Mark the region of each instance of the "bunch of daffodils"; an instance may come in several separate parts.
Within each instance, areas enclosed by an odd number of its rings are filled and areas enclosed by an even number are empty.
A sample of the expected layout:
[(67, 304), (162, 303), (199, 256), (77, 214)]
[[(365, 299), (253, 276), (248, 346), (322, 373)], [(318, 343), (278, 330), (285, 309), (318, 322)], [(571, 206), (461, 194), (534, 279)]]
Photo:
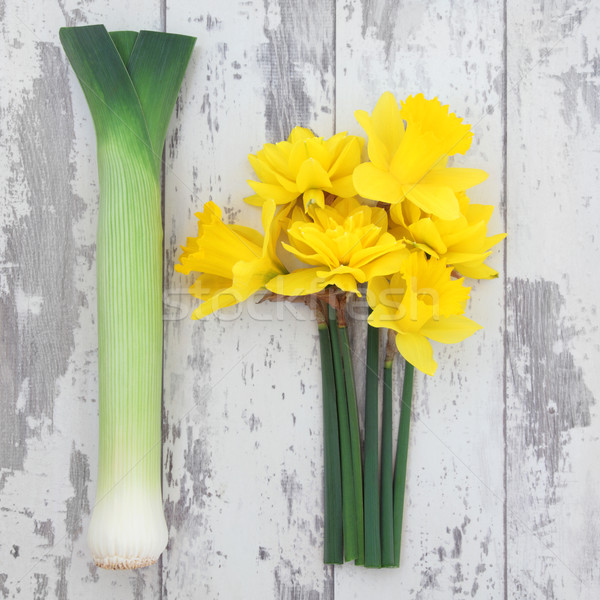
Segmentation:
[[(369, 567), (398, 566), (414, 368), (432, 376), (437, 369), (432, 342), (451, 344), (462, 341), (482, 327), (464, 315), (471, 290), (464, 278), (493, 279), (499, 274), (484, 262), (506, 234), (486, 235), (493, 207), (470, 202), (467, 191), (487, 178), (484, 170), (449, 166), (449, 157), (469, 151), (473, 136), (472, 129), (437, 99), (427, 100), (421, 93), (398, 104), (393, 94), (384, 92), (371, 114), (358, 109), (354, 115), (369, 139), (366, 148), (363, 138), (340, 133), (326, 139), (301, 126), (293, 129), (287, 140), (267, 145), (248, 158), (257, 178), (248, 182), (254, 193), (245, 200), (262, 211), (263, 233), (237, 224), (224, 224), (219, 206), (208, 201), (198, 216), (198, 236), (188, 239), (176, 269), (184, 274), (199, 273), (189, 292), (201, 301), (191, 317), (197, 319), (245, 300), (262, 291), (267, 299), (304, 301), (315, 312), (321, 349), (323, 389), (325, 492), (324, 562), (329, 563), (351, 561)], [(365, 295), (369, 306), (366, 361), (365, 429), (362, 445), (353, 371), (362, 357), (352, 357), (347, 329), (346, 303)], [(406, 360), (395, 468), (392, 447), (392, 363), (398, 353)], [(382, 426), (379, 432), (379, 345), (381, 329), (387, 331), (387, 346), (383, 368)]]

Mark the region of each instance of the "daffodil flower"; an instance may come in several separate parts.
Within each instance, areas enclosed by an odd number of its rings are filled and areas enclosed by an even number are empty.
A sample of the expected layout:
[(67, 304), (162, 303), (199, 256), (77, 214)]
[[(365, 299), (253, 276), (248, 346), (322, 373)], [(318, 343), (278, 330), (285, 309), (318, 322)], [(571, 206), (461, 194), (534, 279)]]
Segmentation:
[(492, 279), (498, 276), (497, 271), (483, 263), (491, 253), (491, 248), (507, 236), (503, 233), (487, 237), (487, 227), (493, 211), (492, 205), (471, 204), (467, 196), (463, 191), (456, 194), (460, 209), (460, 216), (454, 220), (445, 220), (425, 213), (410, 201), (403, 202), (401, 210), (394, 213), (394, 218), (400, 218), (399, 223), (390, 230), (393, 234), (418, 248), (434, 258), (444, 258), (460, 275), (480, 279)]
[(380, 98), (371, 115), (361, 110), (355, 111), (355, 117), (368, 135), (368, 154), (370, 162), (363, 163), (355, 169), (353, 179), (358, 194), (366, 198), (392, 204), (392, 216), (403, 200), (408, 199), (423, 211), (447, 220), (459, 219), (460, 211), (455, 192), (463, 191), (485, 180), (487, 176), (484, 170), (467, 168), (447, 168), (447, 157), (460, 153), (464, 154), (470, 147), (473, 135), (468, 124), (464, 124), (454, 113), (448, 114), (448, 105), (442, 106), (438, 99), (426, 100), (422, 94), (408, 97), (400, 110), (394, 97), (390, 92), (385, 92)]
[(428, 375), (433, 375), (438, 365), (433, 358), (433, 349), (429, 340), (450, 344), (461, 341), (482, 327), (463, 315), (469, 295), (470, 288), (463, 286), (463, 279), (451, 279), (452, 268), (447, 266), (446, 261), (433, 258), (427, 259), (423, 252), (415, 251), (403, 263), (399, 272), (393, 275), (389, 281), (383, 277), (375, 278), (369, 282), (367, 298), (370, 305), (373, 310), (368, 320), (369, 324), (375, 327), (386, 328), (396, 332), (395, 342), (399, 351), (408, 362)]
[(308, 216), (297, 210), (292, 215), (291, 223), (287, 229), (289, 244), (283, 242), (282, 247), (313, 268), (298, 269), (286, 275), (280, 275), (269, 282), (266, 289), (282, 295), (295, 296), (311, 294), (320, 291), (329, 285), (334, 285), (344, 291), (360, 295), (357, 285), (378, 276), (387, 275), (397, 271), (408, 252), (403, 243), (387, 231), (388, 219), (383, 209), (360, 204), (355, 198), (336, 200), (333, 205), (313, 209)]
[(276, 206), (273, 200), (265, 202), (262, 212), (262, 220), (264, 236), (252, 228), (238, 225), (229, 225), (222, 222), (222, 214), (220, 208), (212, 201), (205, 204), (203, 212), (196, 213), (198, 220), (198, 237), (187, 239), (187, 245), (183, 250), (179, 265), (175, 265), (176, 271), (187, 274), (193, 271), (202, 273), (190, 288), (189, 292), (204, 302), (192, 313), (192, 319), (200, 319), (219, 309), (231, 306), (243, 301), (264, 287), (268, 281), (287, 271), (276, 256), (275, 246), (280, 230), (280, 218), (285, 215), (279, 214), (275, 217)]
[(274, 144), (265, 144), (257, 154), (247, 156), (260, 181), (248, 181), (255, 194), (244, 199), (250, 204), (260, 206), (266, 201), (273, 200), (278, 205), (291, 203), (302, 195), (305, 208), (314, 205), (324, 208), (326, 193), (345, 198), (356, 195), (352, 177), (355, 167), (360, 163), (362, 148), (365, 142), (362, 138), (339, 133), (328, 139), (317, 137), (307, 128), (295, 127), (287, 140)]

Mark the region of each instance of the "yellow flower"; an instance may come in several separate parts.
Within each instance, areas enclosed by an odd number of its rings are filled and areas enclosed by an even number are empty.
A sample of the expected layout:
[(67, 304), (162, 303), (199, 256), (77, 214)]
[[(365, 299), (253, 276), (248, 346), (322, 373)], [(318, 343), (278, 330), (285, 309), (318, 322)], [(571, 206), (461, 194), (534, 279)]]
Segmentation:
[(334, 285), (343, 290), (361, 295), (356, 286), (378, 276), (388, 275), (397, 271), (402, 261), (408, 254), (403, 243), (387, 232), (388, 218), (383, 209), (360, 204), (355, 198), (336, 200), (333, 205), (322, 208), (314, 207), (308, 215), (298, 208), (292, 213), (291, 223), (287, 230), (289, 244), (283, 244), (284, 248), (308, 265), (315, 266), (276, 277), (268, 283), (267, 289), (278, 294), (292, 296), (305, 295), (317, 292), (329, 285)]
[(236, 225), (223, 224), (221, 210), (215, 203), (209, 202), (204, 205), (204, 212), (195, 213), (199, 220), (197, 238), (189, 238), (180, 260), (181, 265), (175, 265), (175, 270), (188, 275), (192, 271), (202, 273), (188, 291), (204, 302), (193, 311), (192, 318), (197, 319), (204, 317), (219, 309), (234, 305), (246, 299), (258, 290), (263, 289), (268, 281), (281, 273), (285, 273), (285, 269), (275, 254), (275, 246), (280, 228), (280, 215), (275, 219), (275, 202), (270, 201), (263, 204), (262, 219), (265, 236), (252, 228)]
[(449, 156), (459, 153), (464, 154), (470, 146), (473, 135), (468, 124), (464, 124), (455, 114), (448, 114), (448, 106), (442, 106), (438, 99), (426, 100), (422, 94), (407, 99), (400, 110), (394, 97), (389, 91), (381, 96), (370, 117), (365, 111), (355, 111), (355, 117), (368, 135), (368, 154), (370, 161), (360, 165), (355, 169), (353, 179), (357, 192), (363, 197), (392, 204), (392, 213), (404, 199), (408, 199), (425, 212), (447, 220), (457, 219), (459, 215), (459, 206), (454, 192), (463, 191), (485, 180), (487, 175), (483, 170), (464, 168), (447, 168), (446, 163)]
[(429, 340), (445, 343), (455, 343), (461, 341), (482, 327), (463, 315), (471, 288), (463, 287), (463, 279), (453, 280), (451, 276), (452, 267), (447, 267), (445, 260), (427, 259), (423, 252), (415, 251), (404, 262), (399, 272), (393, 275), (390, 281), (382, 277), (376, 278), (369, 282), (367, 298), (373, 310), (368, 320), (372, 326), (391, 329), (396, 332), (396, 346), (405, 359), (426, 374), (433, 375), (438, 365), (433, 358), (433, 350)]
[(362, 138), (339, 133), (328, 139), (317, 137), (307, 128), (295, 127), (287, 140), (274, 144), (267, 144), (255, 155), (249, 155), (249, 160), (260, 181), (247, 181), (256, 194), (245, 198), (249, 204), (261, 206), (266, 200), (273, 200), (278, 204), (290, 204), (302, 194), (305, 208), (313, 204), (323, 208), (326, 193), (345, 198), (356, 195), (351, 174), (360, 162), (362, 149), (364, 142)]
[(460, 275), (481, 279), (492, 279), (498, 276), (497, 271), (484, 264), (485, 259), (491, 254), (491, 248), (507, 236), (503, 233), (487, 237), (487, 226), (493, 211), (493, 206), (487, 205), (471, 204), (465, 192), (457, 192), (457, 198), (460, 209), (460, 217), (454, 220), (445, 220), (425, 213), (410, 201), (403, 202), (400, 209), (393, 216), (400, 219), (398, 225), (390, 231), (399, 238), (413, 243), (415, 247), (436, 258), (444, 258)]

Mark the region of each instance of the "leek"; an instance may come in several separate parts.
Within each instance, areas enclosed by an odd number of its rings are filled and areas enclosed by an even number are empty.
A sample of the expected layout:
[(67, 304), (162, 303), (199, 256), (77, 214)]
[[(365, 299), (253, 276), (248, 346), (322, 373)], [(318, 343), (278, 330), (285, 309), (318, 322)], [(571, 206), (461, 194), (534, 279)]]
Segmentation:
[(154, 563), (166, 546), (168, 535), (162, 504), (161, 485), (162, 297), (161, 159), (168, 124), (195, 41), (192, 37), (146, 31), (108, 33), (103, 25), (61, 28), (60, 40), (84, 92), (93, 119), (97, 141), (100, 198), (97, 240), (97, 264), (99, 359), (99, 450), (97, 496), (88, 532), (88, 541), (95, 563), (103, 568), (124, 569), (141, 567)]

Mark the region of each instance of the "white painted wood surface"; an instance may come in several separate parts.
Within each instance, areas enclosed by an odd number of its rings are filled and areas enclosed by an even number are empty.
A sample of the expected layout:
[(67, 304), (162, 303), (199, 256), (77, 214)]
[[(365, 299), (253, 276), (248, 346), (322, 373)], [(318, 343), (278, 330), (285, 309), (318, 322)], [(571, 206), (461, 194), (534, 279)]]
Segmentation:
[[(202, 598), (303, 600), (360, 598), (594, 600), (600, 597), (600, 451), (598, 302), (600, 145), (600, 5), (578, 0), (525, 4), (512, 0), (414, 2), (389, 0), (244, 0), (191, 2), (70, 0), (21, 3), (0, 0), (0, 232), (0, 594), (2, 598)], [(438, 96), (473, 124), (476, 141), (467, 162), (490, 171), (490, 179), (472, 193), (474, 199), (498, 206), (491, 228), (509, 231), (508, 243), (491, 260), (501, 273), (499, 281), (475, 283), (470, 312), (486, 329), (461, 345), (440, 350), (441, 366), (434, 379), (418, 376), (415, 395), (402, 564), (399, 570), (374, 571), (347, 565), (335, 568), (322, 566), (322, 436), (319, 363), (315, 328), (302, 308), (254, 304), (202, 322), (190, 322), (189, 281), (172, 271), (179, 245), (195, 228), (194, 212), (209, 198), (226, 207), (227, 218), (258, 225), (258, 212), (242, 203), (251, 171), (245, 156), (266, 141), (282, 139), (296, 123), (328, 136), (336, 129), (360, 133), (352, 114), (355, 108), (369, 109), (386, 88), (401, 97), (419, 91)], [(101, 571), (93, 566), (84, 539), (95, 489), (97, 404), (94, 246), (98, 190), (93, 128), (85, 100), (58, 43), (59, 26), (101, 22), (110, 29), (149, 28), (197, 35), (198, 41), (171, 125), (165, 153), (165, 333), (163, 451), (165, 508), (170, 529), (169, 546), (158, 565), (133, 573)], [(360, 388), (364, 366), (357, 352), (356, 365)], [(360, 350), (363, 332), (358, 324), (353, 341)]]

